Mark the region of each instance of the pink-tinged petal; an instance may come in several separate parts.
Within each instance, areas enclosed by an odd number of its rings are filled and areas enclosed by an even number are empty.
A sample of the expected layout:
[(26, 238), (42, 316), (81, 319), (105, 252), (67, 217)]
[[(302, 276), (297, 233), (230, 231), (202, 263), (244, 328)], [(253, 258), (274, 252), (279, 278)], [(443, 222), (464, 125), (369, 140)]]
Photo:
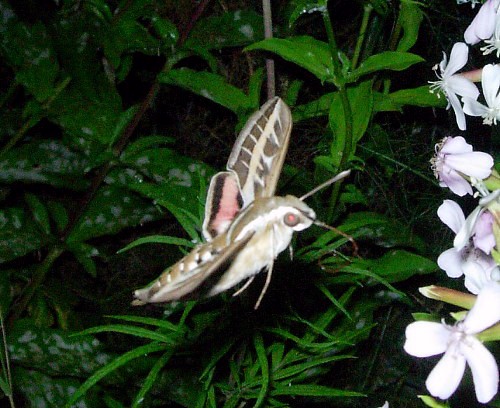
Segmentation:
[(473, 294), (479, 294), (484, 288), (492, 283), (492, 274), (495, 269), (495, 265), (487, 265), (487, 263), (480, 259), (476, 260), (470, 260), (466, 262), (462, 266), (462, 270), (465, 276), (464, 283), (465, 287)]
[(439, 172), (440, 182), (441, 187), (447, 186), (455, 194), (461, 197), (467, 194), (473, 195), (472, 188), (468, 182), (461, 176), (455, 171), (449, 168), (444, 168), (440, 174)]
[(404, 349), (407, 353), (416, 357), (427, 357), (440, 354), (446, 351), (447, 345), (451, 332), (446, 326), (440, 323), (424, 321), (417, 321), (408, 325), (405, 332), (406, 338)]
[(467, 333), (478, 333), (492, 326), (500, 321), (500, 283), (496, 282), (491, 282), (483, 287), (478, 295), (474, 305), (465, 318), (463, 323)]
[(467, 63), (468, 55), (468, 47), (465, 43), (459, 42), (454, 44), (450, 55), (450, 59), (443, 74), (443, 77), (447, 77), (452, 75), (460, 69)]
[(463, 109), (463, 110), (467, 115), (472, 116), (482, 116), (487, 114), (488, 112), (488, 107), (471, 98), (465, 97), (462, 100), (464, 104)]
[(442, 149), (441, 147), (440, 153), (448, 155), (449, 154), (458, 154), (472, 152), (473, 150), (472, 145), (468, 144), (465, 139), (461, 136), (457, 136), (455, 137), (447, 137), (443, 144)]
[(463, 97), (469, 97), (473, 99), (477, 99), (480, 93), (476, 85), (470, 80), (460, 75), (454, 75), (446, 80), (447, 89)]
[(461, 350), (466, 359), (467, 362), (471, 369), (474, 383), (477, 400), (482, 403), (488, 403), (497, 394), (499, 378), (498, 367), (494, 357), (481, 342), (470, 335), (467, 340), (461, 344)]
[(455, 155), (448, 155), (445, 160), (447, 165), (463, 174), (480, 179), (485, 179), (491, 174), (491, 170), (494, 164), (493, 158), (489, 154), (482, 152), (472, 152), (468, 153)]
[(494, 220), (493, 216), (490, 212), (486, 210), (480, 216), (474, 228), (474, 232), (473, 241), (475, 247), (481, 249), (484, 253), (489, 254), (496, 244), (495, 238), (493, 232), (493, 224)]
[(430, 373), (426, 381), (426, 386), (431, 395), (443, 399), (447, 399), (456, 391), (465, 371), (466, 361), (464, 356), (460, 354), (456, 343), (452, 343), (442, 358)]
[(485, 100), (490, 108), (496, 107), (495, 103), (500, 86), (500, 66), (496, 65), (488, 64), (483, 68), (482, 79), (482, 86)]
[(452, 200), (444, 200), (440, 207), (438, 208), (437, 212), (438, 216), (442, 222), (446, 225), (455, 233), (457, 233), (465, 222), (465, 217), (463, 212), (461, 208), (457, 203)]
[(470, 237), (471, 237), (475, 227), (476, 223), (484, 209), (478, 205), (471, 213), (467, 218), (458, 232), (455, 237), (453, 245), (455, 249), (459, 250), (465, 247), (469, 242)]
[(463, 261), (460, 252), (453, 248), (451, 248), (441, 253), (437, 260), (438, 265), (441, 269), (445, 271), (448, 277), (453, 278), (457, 278), (463, 275), (462, 266)]
[(494, 0), (489, 0), (482, 5), (474, 19), (464, 33), (464, 38), (466, 42), (472, 45), (477, 43), (482, 40), (488, 39), (493, 35), (495, 27), (496, 4)]
[(447, 108), (451, 105), (452, 108), (455, 114), (457, 125), (458, 126), (460, 130), (466, 130), (466, 124), (465, 115), (463, 111), (462, 106), (456, 94), (452, 92), (446, 92), (447, 100), (448, 98), (449, 105)]

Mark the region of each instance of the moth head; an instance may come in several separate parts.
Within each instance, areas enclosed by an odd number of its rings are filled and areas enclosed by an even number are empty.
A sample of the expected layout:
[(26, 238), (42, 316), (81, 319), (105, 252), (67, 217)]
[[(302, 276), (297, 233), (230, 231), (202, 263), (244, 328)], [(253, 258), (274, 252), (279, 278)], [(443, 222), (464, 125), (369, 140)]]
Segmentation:
[(281, 221), (284, 225), (289, 227), (296, 231), (300, 231), (305, 229), (309, 227), (316, 219), (316, 215), (314, 211), (309, 206), (299, 199), (297, 197), (288, 195), (284, 198), (287, 202), (283, 216)]

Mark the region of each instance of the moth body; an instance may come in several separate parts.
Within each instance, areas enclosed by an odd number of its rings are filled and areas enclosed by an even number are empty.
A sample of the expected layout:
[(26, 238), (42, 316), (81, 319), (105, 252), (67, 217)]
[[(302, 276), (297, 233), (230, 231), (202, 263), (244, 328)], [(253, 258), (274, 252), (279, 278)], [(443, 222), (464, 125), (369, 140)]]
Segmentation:
[(292, 196), (278, 197), (274, 195), (286, 154), (292, 126), (292, 115), (289, 108), (278, 96), (266, 102), (258, 111), (251, 115), (235, 142), (226, 166), (227, 171), (220, 172), (213, 176), (208, 190), (202, 229), (206, 242), (193, 249), (190, 253), (164, 272), (148, 287), (134, 291), (134, 304), (138, 305), (147, 303), (166, 302), (182, 299), (192, 295), (213, 296), (245, 281), (249, 284), (254, 276), (262, 270), (268, 270), (266, 283), (256, 304), (257, 308), (269, 284), (273, 263), (277, 256), (290, 245), (293, 233), (309, 227), (317, 219), (314, 211), (299, 198)]
[[(237, 216), (227, 231), (210, 241), (200, 245), (166, 271), (150, 286), (135, 291), (136, 304), (177, 301), (201, 288), (202, 296), (213, 296), (235, 286), (270, 266), (279, 254), (289, 246), (294, 231), (300, 231), (310, 226), (316, 218), (314, 211), (304, 203), (294, 196), (278, 197), (258, 198)], [(245, 243), (239, 251), (225, 259), (226, 249), (232, 244)], [(206, 289), (200, 287), (206, 282), (207, 274), (216, 279), (214, 285)]]

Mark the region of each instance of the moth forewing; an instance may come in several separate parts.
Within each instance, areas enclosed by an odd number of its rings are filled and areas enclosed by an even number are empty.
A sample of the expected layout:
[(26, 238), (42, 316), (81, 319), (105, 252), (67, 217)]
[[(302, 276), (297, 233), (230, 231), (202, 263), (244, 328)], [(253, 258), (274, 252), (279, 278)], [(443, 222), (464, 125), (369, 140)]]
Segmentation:
[(276, 187), (287, 151), (292, 125), (292, 117), (290, 109), (278, 96), (267, 102), (256, 112), (251, 116), (237, 138), (227, 164), (228, 170), (234, 171), (238, 178), (245, 207), (258, 197), (270, 197), (274, 195)]
[[(152, 303), (169, 302), (182, 299), (191, 294), (198, 289), (213, 275), (221, 271), (223, 266), (231, 261), (248, 242), (252, 236), (251, 233), (246, 236), (242, 236), (238, 239), (228, 243), (227, 234), (220, 235), (211, 242), (200, 245), (194, 249), (186, 256), (162, 273), (158, 279), (151, 285), (135, 291), (134, 296), (136, 300), (132, 303), (135, 305), (141, 305), (147, 303)], [(205, 292), (209, 292), (211, 288), (207, 288)]]

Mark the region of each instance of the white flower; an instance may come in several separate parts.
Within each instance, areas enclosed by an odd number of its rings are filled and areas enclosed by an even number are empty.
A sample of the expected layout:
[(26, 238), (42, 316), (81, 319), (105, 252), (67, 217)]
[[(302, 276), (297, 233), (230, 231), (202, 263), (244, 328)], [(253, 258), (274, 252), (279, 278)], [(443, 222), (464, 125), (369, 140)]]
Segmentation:
[(495, 17), (500, 1), (500, 0), (488, 0), (482, 5), (474, 19), (464, 33), (464, 38), (467, 43), (473, 45), (483, 40), (490, 39), (494, 33), (495, 27)]
[(442, 187), (448, 186), (451, 191), (460, 196), (473, 193), (471, 185), (463, 176), (473, 177), (481, 180), (487, 178), (491, 173), (491, 169), (493, 165), (493, 158), (488, 154), (481, 152), (473, 152), (471, 145), (467, 143), (463, 137), (458, 136), (456, 137), (446, 137), (435, 147), (436, 153), (435, 157), (431, 159), (431, 166)]
[(484, 41), (487, 45), (479, 49), (483, 52), (483, 55), (488, 55), (496, 51), (496, 57), (499, 58), (500, 56), (500, 9), (496, 12), (495, 24), (495, 28), (494, 33), (491, 38)]
[(477, 338), (477, 334), (497, 323), (500, 319), (500, 284), (495, 283), (485, 287), (478, 296), (474, 305), (463, 321), (459, 322), (452, 326), (448, 324), (425, 321), (418, 321), (410, 324), (406, 330), (406, 341), (403, 347), (407, 353), (417, 357), (427, 357), (444, 353), (444, 355), (429, 375), (426, 381), (426, 387), (433, 396), (443, 399), (449, 398), (456, 390), (463, 376), (466, 364), (470, 366), (474, 383), (476, 395), (479, 402), (487, 403), (495, 396), (498, 390), (499, 373), (495, 358)]
[[(466, 130), (465, 116), (461, 105), (457, 95), (471, 98), (476, 100), (479, 95), (479, 91), (473, 82), (455, 73), (466, 64), (468, 56), (468, 48), (466, 44), (460, 42), (453, 45), (449, 62), (445, 53), (443, 51), (443, 58), (439, 65), (440, 73), (436, 73), (439, 81), (428, 81), (431, 85), (429, 90), (433, 93), (439, 91), (444, 93), (448, 101), (447, 110), (451, 106), (455, 113), (458, 127), (462, 130)], [(433, 70), (437, 71), (438, 66), (436, 65)]]
[(500, 271), (492, 257), (488, 256), (478, 249), (471, 251), (466, 260), (460, 265), (465, 276), (464, 283), (465, 287), (473, 294), (478, 294), (487, 286), (494, 282), (496, 283), (500, 283)]
[(487, 64), (483, 69), (482, 74), (482, 88), (487, 106), (481, 104), (474, 99), (467, 97), (463, 97), (464, 105), (464, 112), (469, 115), (474, 116), (480, 116), (484, 118), (483, 123), (488, 125), (497, 124), (497, 121), (500, 120), (500, 96), (499, 92), (500, 86), (500, 65)]

